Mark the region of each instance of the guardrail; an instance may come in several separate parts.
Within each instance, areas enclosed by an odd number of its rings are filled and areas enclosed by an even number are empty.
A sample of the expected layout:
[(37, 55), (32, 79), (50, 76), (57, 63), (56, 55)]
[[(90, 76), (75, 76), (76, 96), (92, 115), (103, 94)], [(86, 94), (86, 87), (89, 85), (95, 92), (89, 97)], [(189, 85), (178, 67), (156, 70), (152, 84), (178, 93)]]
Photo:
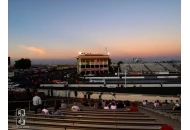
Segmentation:
[[(160, 83), (154, 84), (148, 84), (132, 83), (128, 83), (127, 82), (126, 87), (135, 87), (133, 86), (138, 87), (161, 87), (161, 84)], [(99, 86), (104, 87), (104, 84), (68, 84), (68, 87), (101, 87)], [(43, 88), (48, 87), (61, 87), (61, 88), (65, 87), (64, 85), (60, 84), (40, 84), (40, 87), (45, 87)], [(181, 87), (181, 84), (164, 84), (163, 82), (162, 87)], [(118, 84), (105, 84), (105, 87), (110, 88), (117, 88), (118, 86)], [(126, 85), (124, 84), (119, 84), (124, 86)]]
[[(26, 104), (28, 103), (28, 108), (25, 108), (28, 109), (29, 111), (31, 111), (31, 108), (33, 105), (31, 104), (33, 102), (31, 99), (30, 101), (8, 101), (9, 106), (11, 103), (16, 103), (18, 105), (18, 103), (26, 103)], [(57, 104), (57, 101), (62, 101), (63, 99), (48, 99), (48, 100), (42, 100), (42, 101), (44, 104), (47, 104), (47, 102), (52, 101), (54, 102), (54, 105), (56, 105)], [(67, 98), (67, 102), (69, 104), (71, 98)], [(10, 111), (15, 111), (15, 110), (10, 110)], [(52, 104), (52, 102), (49, 103)], [(22, 104), (22, 105), (24, 105)], [(64, 99), (65, 100), (65, 99)], [(74, 99), (73, 99), (74, 100)]]

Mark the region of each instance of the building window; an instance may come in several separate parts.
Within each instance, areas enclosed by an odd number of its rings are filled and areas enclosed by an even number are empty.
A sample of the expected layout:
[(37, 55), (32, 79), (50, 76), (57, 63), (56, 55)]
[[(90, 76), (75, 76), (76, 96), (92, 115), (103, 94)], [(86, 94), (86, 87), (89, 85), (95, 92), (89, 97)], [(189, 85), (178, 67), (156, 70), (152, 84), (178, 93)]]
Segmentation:
[(90, 68), (90, 65), (86, 65), (86, 68)]
[(95, 68), (99, 68), (99, 65), (95, 65)]
[(100, 67), (103, 67), (103, 65), (100, 65)]
[(108, 65), (104, 65), (104, 67), (108, 67)]
[(86, 64), (89, 65), (90, 63), (89, 59), (88, 61), (87, 59)]
[(85, 68), (85, 65), (81, 65), (81, 68)]
[(94, 65), (91, 65), (91, 68), (94, 68)]

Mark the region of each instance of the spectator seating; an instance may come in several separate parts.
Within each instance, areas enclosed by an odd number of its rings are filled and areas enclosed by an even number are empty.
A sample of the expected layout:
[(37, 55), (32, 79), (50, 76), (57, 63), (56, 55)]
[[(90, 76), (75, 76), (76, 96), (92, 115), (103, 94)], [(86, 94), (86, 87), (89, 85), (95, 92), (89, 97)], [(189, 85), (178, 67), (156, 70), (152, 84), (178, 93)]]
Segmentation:
[[(69, 109), (71, 108), (62, 109), (63, 115), (48, 115), (36, 114), (35, 115), (33, 111), (26, 111), (26, 115), (27, 117), (26, 121), (26, 125), (30, 126), (30, 129), (37, 129), (36, 126), (39, 126), (38, 129), (50, 129), (48, 128), (55, 129), (53, 128), (76, 129), (115, 129), (136, 130), (159, 130), (160, 128), (164, 123), (162, 122), (158, 122), (157, 123), (156, 118), (152, 118), (146, 115), (146, 113), (142, 113), (141, 111), (137, 112), (127, 112), (126, 109), (120, 108), (122, 109), (112, 110), (102, 110), (89, 107), (79, 106), (83, 110), (78, 112), (73, 112)], [(15, 120), (14, 116), (9, 115), (8, 120), (9, 126), (10, 128), (12, 124), (15, 124)], [(50, 111), (53, 108), (49, 108)]]
[(121, 72), (123, 72), (124, 74), (125, 70), (126, 69), (129, 73), (131, 70), (130, 65), (128, 64), (120, 64)]
[(140, 63), (132, 63), (134, 64), (130, 63), (131, 68), (132, 66), (133, 71), (139, 72), (144, 71), (148, 71), (146, 67), (145, 68), (144, 64)]
[(173, 67), (171, 64), (167, 63), (159, 63), (166, 68), (171, 72), (171, 71), (174, 72), (175, 72), (177, 68)]
[(173, 119), (181, 121), (181, 110), (174, 110), (176, 111), (172, 110), (172, 109), (174, 105), (169, 104), (165, 106), (162, 106), (154, 107), (153, 103), (149, 103), (151, 104), (147, 104), (146, 106), (141, 105), (143, 106), (138, 106), (143, 109), (144, 109), (157, 113)]
[(164, 72), (166, 71), (164, 67), (163, 67), (157, 63), (143, 63), (153, 72), (161, 72), (159, 71)]

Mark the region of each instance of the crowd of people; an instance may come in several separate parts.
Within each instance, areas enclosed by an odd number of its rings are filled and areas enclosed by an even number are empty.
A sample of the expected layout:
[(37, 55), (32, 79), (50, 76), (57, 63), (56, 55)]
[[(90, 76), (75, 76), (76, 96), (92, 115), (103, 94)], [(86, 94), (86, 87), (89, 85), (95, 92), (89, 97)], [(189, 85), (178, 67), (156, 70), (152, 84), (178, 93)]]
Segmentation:
[[(139, 111), (138, 107), (137, 102), (123, 101), (119, 100), (119, 101), (113, 99), (111, 100), (104, 100), (100, 99), (97, 101), (96, 101), (92, 99), (88, 100), (86, 97), (86, 95), (83, 96), (85, 97), (81, 99), (81, 104), (85, 106), (91, 107), (95, 107), (98, 109), (104, 109), (106, 110), (111, 109), (113, 110), (123, 108), (127, 110), (125, 111), (133, 112), (137, 112)], [(46, 115), (64, 115), (64, 113), (62, 113), (61, 109), (69, 108), (67, 105), (64, 100), (63, 100), (55, 105), (54, 110), (48, 110), (48, 106), (43, 104), (41, 99), (39, 95), (38, 97), (38, 92), (35, 92), (35, 94), (33, 98), (33, 101), (34, 111), (36, 115), (38, 111), (38, 109), (41, 109), (41, 114)], [(164, 102), (160, 102), (158, 99), (154, 104), (155, 107), (161, 106), (165, 106), (165, 105), (169, 104), (173, 104), (174, 105), (173, 109), (177, 109), (181, 106), (180, 105), (177, 99), (175, 104), (171, 99), (170, 103), (166, 100)], [(83, 111), (75, 101), (71, 107), (70, 106), (71, 111), (75, 112), (79, 111)], [(161, 130), (173, 130), (172, 126), (164, 125), (161, 128)], [(145, 100), (141, 103), (145, 106), (150, 103), (146, 100)]]
[[(94, 99), (88, 100), (85, 95), (84, 98), (81, 99), (81, 104), (85, 106), (94, 107), (98, 109), (113, 109), (126, 108), (127, 111), (133, 111), (131, 112), (138, 111), (138, 107), (136, 102), (129, 102), (128, 100), (124, 102), (122, 101), (118, 101), (111, 99), (113, 100), (103, 100), (101, 99), (97, 101), (93, 100)], [(41, 99), (37, 92), (35, 92), (35, 94), (33, 98), (33, 105), (35, 114), (37, 114), (39, 108), (40, 109), (42, 114), (47, 114), (60, 115), (62, 114), (60, 110), (61, 109), (63, 109), (68, 108), (64, 100), (62, 100), (59, 104), (58, 102), (56, 106), (55, 104), (55, 107), (53, 111), (50, 111), (46, 108), (48, 108), (46, 104), (43, 104)], [(72, 107), (71, 106), (71, 111), (81, 111), (80, 107), (78, 106), (76, 102), (75, 101)]]
[[(168, 100), (164, 100), (166, 101), (162, 102), (158, 100), (156, 100), (153, 105), (154, 105), (154, 107), (166, 106), (170, 106), (168, 105), (172, 106), (172, 110), (181, 110), (181, 106), (178, 100), (177, 99), (175, 103), (174, 104), (173, 100), (169, 100), (171, 101), (169, 103)], [(145, 106), (150, 103), (146, 100), (145, 99), (142, 103), (144, 107)]]

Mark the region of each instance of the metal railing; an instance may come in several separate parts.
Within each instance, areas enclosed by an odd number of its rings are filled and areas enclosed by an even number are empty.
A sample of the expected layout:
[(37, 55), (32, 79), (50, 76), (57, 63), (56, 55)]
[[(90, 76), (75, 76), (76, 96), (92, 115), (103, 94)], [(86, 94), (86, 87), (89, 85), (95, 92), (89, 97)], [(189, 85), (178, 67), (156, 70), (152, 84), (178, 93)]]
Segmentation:
[[(33, 107), (32, 102), (34, 101), (31, 100), (29, 101), (9, 101), (8, 103), (9, 105), (14, 104), (13, 106), (17, 106), (17, 109), (19, 107), (23, 107), (21, 106), (25, 107), (26, 111), (28, 109), (30, 111), (31, 111), (31, 107)], [(52, 106), (57, 104), (58, 101), (67, 100), (68, 105), (69, 103), (72, 99), (68, 98), (65, 99), (65, 98), (62, 99), (52, 99), (42, 100), (43, 104), (46, 105), (52, 105)], [(14, 110), (10, 110), (8, 111), (12, 111)], [(28, 107), (29, 108), (26, 107), (27, 105)], [(73, 101), (75, 100), (74, 98)]]

